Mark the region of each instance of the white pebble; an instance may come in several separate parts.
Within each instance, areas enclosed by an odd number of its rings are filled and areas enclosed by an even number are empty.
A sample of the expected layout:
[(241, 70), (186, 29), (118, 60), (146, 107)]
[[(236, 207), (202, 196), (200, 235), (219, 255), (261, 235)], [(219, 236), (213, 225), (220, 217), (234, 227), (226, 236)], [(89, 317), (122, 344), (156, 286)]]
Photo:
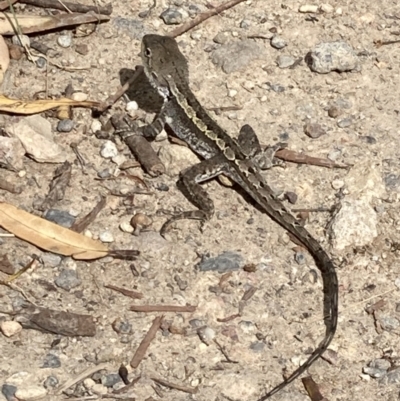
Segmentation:
[(15, 393), (15, 397), (18, 399), (29, 401), (29, 400), (38, 398), (42, 398), (46, 396), (47, 392), (45, 388), (41, 386), (29, 386), (31, 387), (22, 388), (18, 388), (16, 392)]
[(88, 97), (88, 95), (86, 93), (82, 92), (76, 92), (72, 94), (71, 99), (81, 102), (82, 101), (86, 101)]
[(100, 395), (104, 395), (108, 393), (108, 389), (103, 385), (101, 383), (97, 383), (92, 386), (91, 391), (95, 394)]
[(299, 12), (304, 13), (314, 13), (318, 12), (318, 6), (316, 5), (303, 5), (299, 7)]
[(342, 15), (343, 11), (341, 7), (338, 7), (335, 11), (336, 14), (338, 15)]
[(126, 105), (125, 110), (126, 108), (126, 112), (130, 115), (131, 113), (136, 114), (133, 112), (135, 112), (139, 109), (138, 105), (136, 101), (129, 101)]
[(0, 325), (0, 329), (4, 336), (9, 337), (11, 337), (21, 332), (22, 330), (22, 326), (18, 322), (10, 321), (3, 321)]
[(114, 242), (114, 238), (111, 232), (107, 231), (103, 231), (99, 236), (100, 241), (102, 241), (104, 243), (109, 243)]
[(61, 35), (57, 38), (57, 42), (60, 47), (66, 48), (70, 47), (72, 43), (72, 39), (71, 35)]
[(117, 156), (118, 154), (118, 150), (115, 144), (111, 141), (107, 140), (101, 147), (100, 154), (103, 158), (110, 159)]
[(88, 237), (89, 238), (93, 238), (93, 233), (89, 230), (85, 230), (84, 232), (84, 236)]
[(343, 187), (345, 183), (343, 182), (345, 181), (338, 179), (336, 179), (331, 182), (331, 184), (333, 189), (339, 189)]
[(118, 155), (112, 158), (112, 161), (119, 166), (126, 161), (126, 157), (122, 154), (118, 154)]
[(238, 92), (237, 90), (233, 89), (229, 89), (228, 94), (228, 96), (232, 98), (236, 96)]
[(97, 131), (101, 130), (102, 126), (101, 122), (98, 120), (94, 120), (91, 125), (91, 129), (90, 127), (92, 133), (96, 133)]
[(323, 4), (320, 6), (320, 10), (325, 13), (332, 13), (334, 11), (334, 7), (332, 5), (328, 4)]
[(133, 233), (134, 229), (130, 223), (129, 221), (122, 221), (119, 226), (121, 230), (122, 231), (128, 233)]
[(250, 81), (245, 81), (243, 85), (244, 88), (248, 90), (253, 90), (255, 86), (254, 82)]
[(92, 389), (92, 387), (96, 384), (94, 380), (90, 378), (85, 378), (87, 379), (84, 379), (83, 383), (84, 387), (88, 390)]

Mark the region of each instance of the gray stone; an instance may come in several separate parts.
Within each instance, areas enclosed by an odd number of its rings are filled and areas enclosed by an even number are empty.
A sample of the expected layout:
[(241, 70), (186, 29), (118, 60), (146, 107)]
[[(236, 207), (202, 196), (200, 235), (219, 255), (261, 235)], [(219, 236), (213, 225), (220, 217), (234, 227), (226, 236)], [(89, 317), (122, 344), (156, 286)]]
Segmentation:
[(308, 123), (304, 125), (303, 130), (304, 128), (304, 133), (311, 138), (315, 138), (314, 139), (321, 137), (321, 136), (326, 134), (326, 132), (320, 124), (316, 123)]
[(253, 342), (252, 344), (251, 342), (250, 349), (253, 351), (259, 353), (263, 351), (264, 351), (265, 345), (265, 343), (263, 342)]
[(47, 377), (43, 384), (44, 388), (49, 389), (55, 388), (59, 383), (59, 381), (57, 377), (52, 375)]
[(58, 277), (56, 278), (55, 283), (57, 286), (67, 291), (68, 291), (81, 285), (81, 280), (78, 276), (76, 271), (75, 270), (67, 269), (63, 269), (60, 273)]
[(281, 37), (279, 35), (275, 35), (271, 40), (271, 46), (277, 49), (282, 49), (287, 46), (287, 42)]
[(281, 55), (277, 57), (277, 64), (279, 68), (283, 69), (291, 67), (297, 61), (291, 56), (285, 55)]
[(43, 217), (47, 220), (55, 223), (64, 227), (69, 228), (72, 226), (75, 221), (75, 217), (66, 211), (59, 210), (55, 209), (50, 209), (45, 212), (45, 213)]
[(337, 122), (337, 126), (340, 128), (346, 128), (352, 125), (353, 121), (351, 117), (345, 117), (347, 118), (339, 119)]
[(180, 11), (176, 9), (172, 8), (168, 8), (168, 9), (162, 12), (160, 16), (160, 17), (164, 22), (167, 25), (177, 25), (182, 23), (183, 19), (183, 17)]
[(385, 317), (381, 317), (379, 320), (381, 326), (383, 330), (388, 331), (392, 331), (397, 329), (400, 325), (400, 324), (399, 320), (393, 317), (387, 316)]
[(112, 387), (121, 381), (121, 377), (117, 374), (108, 374), (101, 377), (101, 381), (102, 385), (109, 388)]
[(309, 54), (307, 58), (308, 63), (312, 71), (323, 74), (333, 71), (343, 72), (348, 71), (359, 70), (360, 68), (359, 60), (357, 55), (351, 46), (345, 42), (339, 41), (337, 42), (326, 42), (318, 44)]
[(17, 390), (17, 387), (13, 385), (9, 384), (3, 384), (1, 388), (1, 391), (3, 395), (7, 401), (15, 401), (15, 394)]
[(239, 270), (243, 263), (243, 259), (241, 255), (230, 251), (227, 251), (216, 257), (212, 258), (208, 258), (202, 261), (195, 266), (201, 271), (216, 271), (220, 273), (231, 271)]
[(47, 267), (51, 267), (53, 268), (58, 266), (61, 264), (62, 258), (61, 256), (51, 253), (44, 253), (41, 257), (42, 260), (44, 265)]
[(225, 73), (231, 73), (239, 70), (247, 66), (251, 62), (264, 56), (263, 49), (255, 42), (248, 40), (238, 41), (225, 44), (212, 52), (212, 62), (222, 68)]
[(61, 362), (59, 357), (58, 356), (53, 354), (54, 353), (50, 353), (46, 355), (42, 365), (41, 368), (58, 368), (61, 366)]
[(63, 119), (65, 120), (60, 120), (57, 125), (57, 131), (62, 132), (70, 132), (74, 127), (74, 121), (73, 121), (69, 119)]

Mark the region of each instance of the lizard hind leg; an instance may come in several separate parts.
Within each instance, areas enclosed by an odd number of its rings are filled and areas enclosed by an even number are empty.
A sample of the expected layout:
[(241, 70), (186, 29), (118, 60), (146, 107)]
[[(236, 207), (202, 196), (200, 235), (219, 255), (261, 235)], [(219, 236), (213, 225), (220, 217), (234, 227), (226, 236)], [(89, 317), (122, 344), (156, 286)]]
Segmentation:
[(228, 163), (222, 155), (218, 155), (197, 164), (182, 172), (181, 173), (177, 185), (180, 190), (191, 203), (198, 208), (197, 210), (185, 211), (174, 216), (165, 222), (160, 231), (162, 237), (170, 228), (171, 224), (178, 220), (189, 219), (199, 220), (203, 222), (210, 219), (214, 213), (214, 204), (211, 198), (205, 189), (203, 189), (200, 183), (213, 178), (225, 172)]

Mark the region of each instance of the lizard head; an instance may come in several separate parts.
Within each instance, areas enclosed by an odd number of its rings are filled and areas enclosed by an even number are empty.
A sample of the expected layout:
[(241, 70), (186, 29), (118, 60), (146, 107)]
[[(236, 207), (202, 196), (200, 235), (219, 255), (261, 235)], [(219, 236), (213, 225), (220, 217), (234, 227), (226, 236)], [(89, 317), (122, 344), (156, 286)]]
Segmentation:
[(150, 34), (144, 36), (142, 40), (141, 55), (145, 73), (151, 85), (157, 89), (163, 97), (167, 97), (171, 87), (171, 83), (188, 82), (188, 66), (185, 58), (179, 49), (176, 41), (172, 37)]

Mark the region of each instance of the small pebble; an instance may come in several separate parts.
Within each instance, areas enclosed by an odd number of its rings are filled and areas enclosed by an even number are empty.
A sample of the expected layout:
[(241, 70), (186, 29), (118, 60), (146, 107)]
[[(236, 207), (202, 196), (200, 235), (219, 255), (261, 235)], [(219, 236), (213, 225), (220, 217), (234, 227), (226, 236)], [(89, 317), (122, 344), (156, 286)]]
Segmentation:
[(265, 347), (266, 344), (263, 342), (252, 342), (249, 348), (253, 351), (258, 353), (263, 351)]
[(68, 48), (71, 46), (72, 42), (72, 36), (68, 34), (66, 35), (61, 35), (57, 38), (57, 42), (59, 46), (64, 48)]
[(305, 256), (303, 252), (296, 252), (294, 256), (295, 260), (299, 265), (303, 265), (304, 264), (306, 260)]
[(240, 28), (245, 29), (249, 29), (251, 25), (250, 21), (245, 19), (243, 19), (240, 23)]
[(47, 220), (55, 223), (67, 228), (71, 227), (75, 221), (75, 217), (71, 215), (70, 214), (69, 212), (55, 209), (48, 209), (45, 213), (43, 217)]
[(47, 63), (46, 59), (42, 57), (38, 57), (35, 62), (36, 66), (39, 68), (45, 68), (47, 64)]
[(41, 386), (35, 386), (31, 385), (33, 386), (22, 388), (18, 388), (16, 392), (15, 391), (15, 396), (17, 399), (29, 401), (30, 399), (41, 398), (45, 397), (47, 393), (46, 389)]
[(81, 102), (86, 101), (88, 98), (88, 94), (87, 94), (83, 92), (75, 92), (71, 95), (71, 99), (76, 101)]
[(304, 13), (317, 13), (318, 11), (318, 5), (311, 5), (307, 4), (305, 5), (301, 5), (299, 8), (299, 12)]
[(182, 23), (183, 20), (183, 16), (181, 12), (176, 9), (172, 8), (168, 8), (168, 9), (161, 13), (160, 18), (163, 20), (166, 25), (176, 25)]
[(84, 56), (88, 54), (89, 52), (89, 48), (87, 44), (77, 44), (75, 47), (76, 52)]
[(108, 389), (103, 384), (97, 383), (91, 387), (91, 392), (98, 395), (106, 395), (108, 393)]
[(61, 362), (59, 357), (58, 356), (51, 353), (50, 353), (46, 355), (42, 366), (40, 367), (43, 368), (58, 368), (61, 366)]
[(364, 367), (363, 370), (363, 372), (367, 374), (371, 377), (376, 378), (381, 378), (387, 375), (387, 371), (383, 369), (374, 368), (370, 367)]
[(1, 388), (1, 392), (7, 401), (16, 401), (16, 398), (14, 397), (17, 390), (17, 387), (13, 385), (9, 384), (3, 384)]
[(59, 381), (57, 377), (55, 376), (48, 376), (44, 382), (43, 385), (45, 389), (51, 389), (56, 387), (59, 383)]
[(198, 334), (201, 340), (206, 344), (208, 344), (215, 338), (216, 334), (214, 330), (212, 328), (208, 327), (203, 327), (198, 330)]
[(29, 36), (25, 35), (14, 35), (12, 38), (12, 43), (16, 45), (24, 47), (25, 46), (29, 48), (30, 46), (30, 40)]
[(296, 60), (292, 57), (287, 55), (281, 55), (277, 57), (277, 64), (279, 68), (283, 69), (291, 67), (294, 64)]
[(70, 132), (74, 127), (74, 121), (69, 119), (63, 119), (65, 120), (60, 120), (57, 125), (57, 131), (60, 132)]
[(368, 144), (373, 145), (377, 143), (376, 137), (375, 139), (373, 136), (360, 136), (359, 139), (364, 142)]
[(76, 271), (75, 270), (67, 269), (63, 269), (55, 280), (55, 283), (58, 287), (68, 291), (81, 285), (81, 280), (78, 276)]
[(122, 381), (120, 376), (119, 375), (114, 373), (115, 374), (108, 374), (101, 377), (101, 384), (106, 387), (110, 388)]
[(333, 118), (337, 118), (341, 113), (341, 109), (335, 106), (331, 106), (328, 110), (328, 113), (329, 117)]
[(298, 195), (295, 193), (291, 191), (287, 191), (286, 193), (285, 191), (285, 198), (292, 204), (296, 204), (296, 203), (298, 199)]
[(308, 123), (302, 128), (304, 129), (304, 133), (311, 138), (318, 138), (327, 133), (325, 131), (323, 128), (320, 124), (316, 123)]
[(287, 42), (281, 37), (277, 35), (275, 35), (271, 40), (271, 46), (277, 49), (282, 49), (287, 46)]
[(110, 159), (118, 155), (118, 150), (115, 144), (111, 141), (107, 140), (101, 147), (100, 154), (103, 158)]
[(111, 232), (107, 231), (103, 231), (105, 232), (100, 233), (99, 238), (103, 243), (111, 243), (115, 240)]
[(226, 32), (219, 32), (213, 39), (214, 42), (218, 44), (224, 44), (228, 42), (229, 38)]
[(90, 128), (92, 133), (96, 133), (98, 131), (102, 129), (102, 125), (100, 121), (99, 120), (95, 120), (91, 123), (91, 127)]
[(400, 325), (400, 324), (399, 320), (393, 317), (387, 316), (379, 319), (379, 321), (383, 330), (388, 331), (392, 331), (397, 329)]
[(112, 324), (112, 328), (115, 329), (113, 330), (119, 334), (131, 334), (132, 332), (132, 324), (131, 324), (127, 321), (122, 320), (121, 318), (117, 318)]
[(228, 94), (228, 96), (232, 98), (236, 96), (238, 93), (238, 91), (234, 89), (229, 89)]
[(120, 223), (119, 227), (123, 232), (130, 233), (130, 234), (133, 233), (134, 229), (128, 221), (124, 221)]
[(220, 273), (231, 271), (239, 270), (243, 263), (243, 259), (241, 255), (237, 253), (231, 251), (227, 251), (213, 258), (205, 258), (199, 263), (195, 266), (201, 271), (216, 271)]
[(334, 7), (332, 5), (328, 4), (323, 4), (320, 6), (320, 10), (325, 13), (333, 13), (334, 11)]
[(2, 321), (0, 325), (0, 330), (4, 336), (8, 337), (8, 338), (13, 336), (21, 332), (22, 331), (22, 327), (20, 323), (13, 321)]
[(125, 109), (128, 114), (131, 115), (131, 114), (135, 115), (137, 110), (139, 109), (139, 107), (136, 101), (129, 101), (126, 105)]
[(352, 125), (352, 118), (348, 117), (346, 118), (344, 118), (337, 121), (337, 126), (340, 128), (346, 128)]
[(343, 187), (345, 183), (344, 181), (339, 179), (336, 179), (331, 182), (332, 188), (337, 190)]

